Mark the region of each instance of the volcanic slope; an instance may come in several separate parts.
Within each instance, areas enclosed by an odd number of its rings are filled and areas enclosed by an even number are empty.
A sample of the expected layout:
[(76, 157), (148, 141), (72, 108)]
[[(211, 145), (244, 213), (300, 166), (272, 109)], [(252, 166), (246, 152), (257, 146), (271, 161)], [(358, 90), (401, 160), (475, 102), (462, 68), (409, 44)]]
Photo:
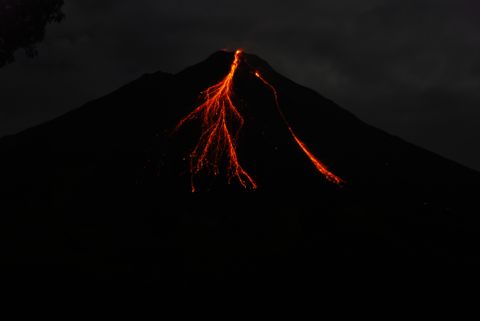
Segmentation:
[[(256, 189), (246, 188), (237, 180), (228, 178), (227, 160), (221, 155), (217, 173), (202, 169), (192, 176), (190, 155), (198, 143), (202, 129), (200, 119), (194, 117), (177, 128), (180, 121), (202, 103), (201, 92), (222, 80), (230, 72), (235, 53), (221, 51), (214, 54), (204, 61), (173, 75), (160, 72), (145, 75), (118, 90), (51, 121), (0, 140), (0, 192), (2, 253), (6, 262), (23, 265), (40, 264), (36, 269), (27, 268), (30, 277), (48, 274), (93, 278), (121, 278), (162, 280), (173, 285), (230, 284), (250, 284), (256, 280), (273, 280), (280, 275), (288, 283), (300, 282), (298, 276), (311, 280), (325, 270), (332, 271), (354, 265), (356, 269), (373, 267), (426, 266), (441, 264), (477, 264), (479, 260), (479, 207), (476, 196), (480, 190), (480, 177), (478, 173), (368, 125), (330, 100), (278, 74), (261, 58), (243, 52), (232, 82), (231, 98), (243, 120), (234, 144), (239, 163), (255, 183)], [(310, 153), (343, 181), (337, 185), (322, 175), (292, 136), (285, 120)], [(279, 113), (272, 90), (262, 79), (275, 89), (283, 116)], [(22, 269), (14, 268), (12, 273), (24, 277)], [(191, 192), (192, 178), (195, 182), (196, 193)]]

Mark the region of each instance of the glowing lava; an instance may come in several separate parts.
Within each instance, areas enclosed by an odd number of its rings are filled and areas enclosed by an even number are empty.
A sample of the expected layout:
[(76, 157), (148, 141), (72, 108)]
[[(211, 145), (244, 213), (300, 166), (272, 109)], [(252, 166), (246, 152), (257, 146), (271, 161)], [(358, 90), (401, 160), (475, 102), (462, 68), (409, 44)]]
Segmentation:
[(249, 188), (256, 189), (257, 185), (250, 175), (245, 171), (239, 163), (238, 156), (236, 150), (236, 143), (240, 129), (243, 126), (244, 120), (232, 100), (233, 88), (233, 79), (240, 63), (242, 51), (237, 49), (230, 71), (224, 79), (218, 83), (210, 87), (202, 93), (204, 102), (197, 107), (188, 115), (179, 122), (177, 129), (187, 122), (195, 118), (201, 119), (202, 133), (196, 146), (190, 155), (190, 168), (192, 176), (192, 192), (196, 191), (193, 179), (193, 175), (198, 173), (203, 169), (209, 170), (215, 175), (219, 174), (221, 164), (224, 159), (227, 163), (228, 181), (236, 178), (244, 188)]
[[(203, 169), (210, 171), (214, 175), (219, 175), (221, 164), (226, 163), (228, 180), (237, 179), (242, 187), (256, 189), (257, 185), (253, 179), (243, 168), (240, 164), (236, 150), (236, 144), (239, 132), (244, 123), (244, 119), (233, 102), (233, 79), (241, 61), (242, 51), (237, 49), (229, 72), (223, 80), (202, 92), (202, 97), (204, 101), (178, 123), (176, 130), (189, 121), (199, 117), (201, 121), (201, 133), (198, 143), (190, 155), (190, 164), (192, 192), (195, 192), (194, 175), (199, 173)], [(306, 145), (298, 137), (293, 130), (280, 107), (277, 90), (256, 71), (255, 76), (271, 89), (275, 99), (276, 107), (291, 135), (302, 151), (309, 159), (318, 171), (329, 181), (338, 185), (342, 184), (343, 180), (328, 170), (326, 166), (316, 158)]]
[(263, 82), (266, 86), (270, 88), (274, 96), (275, 100), (276, 107), (281, 117), (288, 129), (293, 138), (300, 148), (306, 155), (319, 172), (329, 181), (338, 185), (342, 185), (343, 180), (328, 170), (328, 169), (323, 163), (318, 160), (308, 148), (305, 143), (302, 142), (295, 133), (286, 118), (281, 108), (279, 103), (278, 94), (274, 86), (264, 79), (260, 73), (257, 70), (254, 75)]

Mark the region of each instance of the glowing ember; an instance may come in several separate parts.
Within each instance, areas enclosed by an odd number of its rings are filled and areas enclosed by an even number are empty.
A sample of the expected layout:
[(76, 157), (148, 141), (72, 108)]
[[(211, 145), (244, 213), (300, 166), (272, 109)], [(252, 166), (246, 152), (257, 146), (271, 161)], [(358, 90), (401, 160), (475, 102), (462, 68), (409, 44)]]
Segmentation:
[(263, 82), (266, 86), (270, 88), (274, 96), (275, 100), (276, 107), (280, 115), (295, 141), (301, 149), (307, 156), (316, 168), (327, 180), (338, 185), (342, 184), (343, 180), (328, 170), (326, 166), (323, 164), (310, 152), (305, 143), (302, 142), (297, 136), (288, 122), (281, 108), (279, 103), (278, 94), (274, 86), (267, 82), (257, 70), (254, 75)]
[(200, 118), (202, 122), (202, 132), (199, 140), (196, 146), (190, 155), (190, 168), (192, 176), (192, 192), (195, 192), (195, 185), (193, 179), (193, 175), (198, 173), (203, 169), (211, 171), (214, 175), (218, 175), (223, 158), (226, 160), (228, 173), (228, 182), (236, 178), (244, 188), (249, 188), (256, 189), (257, 185), (252, 178), (242, 167), (239, 162), (236, 150), (236, 141), (240, 130), (244, 122), (243, 118), (234, 104), (232, 99), (233, 89), (233, 79), (240, 62), (242, 51), (237, 49), (229, 74), (220, 82), (212, 86), (202, 93), (204, 100), (202, 104), (197, 107), (188, 115), (179, 122), (177, 129), (186, 122), (196, 118)]

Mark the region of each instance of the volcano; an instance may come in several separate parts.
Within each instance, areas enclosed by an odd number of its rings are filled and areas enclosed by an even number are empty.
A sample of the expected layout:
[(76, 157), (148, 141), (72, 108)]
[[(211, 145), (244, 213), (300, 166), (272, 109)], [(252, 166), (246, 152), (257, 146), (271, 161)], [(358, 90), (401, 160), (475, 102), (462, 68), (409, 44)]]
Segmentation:
[[(477, 200), (480, 189), (480, 174), (476, 172), (366, 124), (349, 112), (312, 90), (297, 84), (274, 71), (267, 62), (254, 55), (243, 53), (232, 77), (229, 98), (240, 116), (233, 120), (231, 116), (225, 117), (225, 128), (233, 128), (231, 145), (225, 145), (225, 135), (216, 142), (218, 146), (231, 146), (243, 173), (235, 166), (232, 180), (232, 153), (221, 149), (205, 152), (217, 160), (211, 170), (197, 165), (192, 172), (192, 160), (199, 145), (206, 130), (200, 116), (190, 117), (178, 129), (179, 122), (205, 102), (200, 94), (223, 80), (230, 72), (237, 53), (220, 51), (203, 61), (176, 74), (158, 72), (145, 75), (112, 93), (51, 121), (0, 140), (0, 190), (2, 254), (11, 275), (21, 277), (74, 277), (78, 279), (113, 279), (154, 280), (173, 287), (278, 284), (300, 285), (348, 271), (403, 269), (448, 265), (479, 264), (480, 207)], [(192, 176), (195, 181), (195, 194), (191, 187)], [(211, 166), (211, 157), (203, 160)]]

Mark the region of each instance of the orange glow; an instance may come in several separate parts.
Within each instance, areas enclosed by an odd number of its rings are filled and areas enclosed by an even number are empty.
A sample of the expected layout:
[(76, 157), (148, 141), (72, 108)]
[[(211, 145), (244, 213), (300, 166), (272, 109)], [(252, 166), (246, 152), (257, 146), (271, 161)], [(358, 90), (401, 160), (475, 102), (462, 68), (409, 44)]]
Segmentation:
[(307, 156), (318, 171), (329, 181), (338, 185), (341, 185), (344, 181), (340, 178), (328, 170), (326, 166), (316, 158), (308, 148), (297, 136), (288, 122), (281, 108), (279, 103), (278, 94), (274, 86), (264, 79), (260, 73), (257, 70), (254, 75), (263, 82), (266, 86), (270, 88), (274, 96), (275, 100), (276, 107), (284, 122), (288, 128), (290, 133), (300, 148)]
[(228, 178), (229, 184), (232, 179), (237, 179), (244, 188), (249, 188), (256, 189), (257, 185), (250, 175), (245, 171), (239, 163), (238, 156), (236, 150), (236, 143), (239, 132), (244, 123), (244, 119), (233, 102), (232, 98), (233, 90), (233, 79), (240, 62), (242, 51), (237, 49), (230, 71), (223, 80), (205, 90), (202, 94), (204, 102), (197, 107), (189, 114), (179, 122), (176, 129), (180, 128), (186, 122), (196, 118), (200, 118), (202, 130), (198, 143), (190, 155), (190, 168), (192, 176), (192, 193), (196, 190), (192, 175), (199, 173), (203, 169), (209, 170), (215, 175), (219, 175), (221, 162), (224, 158), (227, 163)]

